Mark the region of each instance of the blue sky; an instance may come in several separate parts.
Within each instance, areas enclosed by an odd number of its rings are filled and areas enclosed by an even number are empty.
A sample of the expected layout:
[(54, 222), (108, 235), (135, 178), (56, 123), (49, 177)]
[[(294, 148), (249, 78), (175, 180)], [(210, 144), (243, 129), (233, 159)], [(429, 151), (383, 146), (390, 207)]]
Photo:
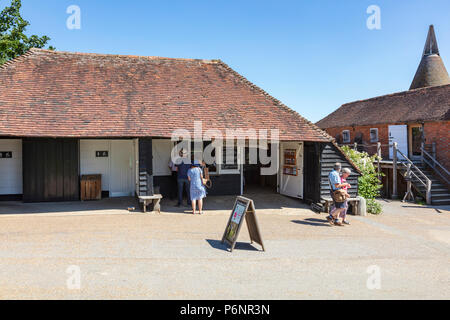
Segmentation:
[[(50, 44), (62, 51), (92, 52), (190, 58), (221, 59), (250, 80), (310, 120), (316, 122), (344, 103), (408, 89), (420, 60), (429, 24), (434, 24), (441, 55), (448, 70), (450, 62), (450, 0), (431, 0), (427, 1), (403, 0), (290, 1), (218, 0), (150, 1), (64, 0), (23, 0), (22, 15), (32, 23), (27, 33), (46, 34), (52, 38)], [(70, 30), (65, 26), (68, 15), (65, 11), (69, 5), (78, 5), (81, 10), (81, 30)], [(366, 27), (367, 7), (374, 4), (381, 8), (381, 30), (370, 30)], [(10, 0), (0, 0), (0, 9), (9, 4)]]

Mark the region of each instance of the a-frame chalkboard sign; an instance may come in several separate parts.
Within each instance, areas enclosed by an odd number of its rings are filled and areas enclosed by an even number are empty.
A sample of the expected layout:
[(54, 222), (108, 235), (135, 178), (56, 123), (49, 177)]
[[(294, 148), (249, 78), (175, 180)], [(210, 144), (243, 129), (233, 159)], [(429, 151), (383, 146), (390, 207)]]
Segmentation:
[(245, 217), (245, 219), (248, 229), (251, 241), (251, 243), (256, 242), (262, 246), (263, 251), (265, 251), (263, 242), (257, 221), (254, 203), (253, 204), (253, 200), (241, 196), (237, 196), (232, 212), (229, 219), (222, 239), (222, 243), (226, 243), (230, 245), (231, 251), (232, 252), (236, 243), (239, 233)]

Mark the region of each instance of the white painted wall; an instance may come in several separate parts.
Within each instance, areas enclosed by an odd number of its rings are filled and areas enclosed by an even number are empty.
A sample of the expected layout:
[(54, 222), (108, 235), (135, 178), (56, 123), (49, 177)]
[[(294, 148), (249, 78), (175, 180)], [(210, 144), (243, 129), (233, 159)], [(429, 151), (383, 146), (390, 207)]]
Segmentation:
[[(279, 177), (280, 183), (279, 192), (285, 195), (298, 198), (303, 198), (303, 152), (304, 154), (303, 142), (282, 142), (280, 147), (281, 151), (280, 172), (279, 170), (280, 179)], [(284, 161), (284, 149), (296, 149), (296, 159), (297, 159), (295, 167), (297, 167), (297, 176), (291, 175), (287, 175), (283, 173)]]
[(12, 158), (0, 158), (0, 194), (4, 195), (13, 194), (22, 194), (23, 192), (22, 183), (23, 185), (22, 174), (22, 139), (0, 139), (0, 151), (12, 151)]
[[(134, 195), (135, 189), (135, 140), (93, 140), (87, 139), (85, 140), (80, 140), (80, 174), (102, 174), (102, 191), (109, 191), (111, 197), (126, 196), (130, 196)], [(96, 151), (108, 151), (108, 157), (96, 157)]]
[(170, 176), (171, 172), (168, 166), (170, 160), (172, 147), (173, 147), (173, 142), (169, 139), (152, 139), (152, 150), (153, 158), (152, 162), (153, 168), (153, 176)]
[[(102, 191), (109, 191), (110, 161), (111, 152), (110, 147), (110, 140), (80, 140), (80, 175), (89, 174), (102, 174)], [(109, 157), (97, 158), (95, 153), (98, 151), (109, 151)]]

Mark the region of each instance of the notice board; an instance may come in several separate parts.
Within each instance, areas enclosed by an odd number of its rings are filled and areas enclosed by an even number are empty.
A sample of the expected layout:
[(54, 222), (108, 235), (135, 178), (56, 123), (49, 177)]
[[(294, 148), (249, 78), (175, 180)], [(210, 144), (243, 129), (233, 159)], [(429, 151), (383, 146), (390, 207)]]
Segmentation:
[(230, 247), (232, 252), (236, 243), (240, 230), (245, 218), (251, 241), (251, 243), (255, 242), (262, 246), (263, 252), (265, 250), (262, 238), (256, 216), (255, 208), (253, 200), (240, 196), (238, 196), (235, 202), (222, 239), (222, 243), (227, 243)]

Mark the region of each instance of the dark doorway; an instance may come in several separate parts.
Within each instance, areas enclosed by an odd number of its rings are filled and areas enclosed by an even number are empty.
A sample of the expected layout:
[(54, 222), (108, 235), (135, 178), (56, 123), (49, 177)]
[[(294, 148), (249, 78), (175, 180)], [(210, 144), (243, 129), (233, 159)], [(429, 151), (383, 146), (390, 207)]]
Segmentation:
[[(261, 175), (261, 168), (265, 166), (261, 164), (259, 157), (259, 149), (251, 149), (247, 147), (245, 149), (245, 161), (243, 166), (244, 186), (244, 193), (255, 191), (263, 189), (270, 192), (277, 193), (277, 174), (271, 175)], [(269, 147), (267, 151), (264, 150), (268, 155), (269, 158), (271, 149), (269, 144)], [(253, 161), (256, 155), (256, 163), (251, 163), (251, 158)], [(252, 157), (250, 152), (254, 152)], [(266, 165), (270, 167), (270, 164)]]
[(320, 184), (321, 180), (320, 171), (320, 144), (315, 142), (305, 142), (304, 145), (304, 198), (305, 202), (310, 203), (312, 202), (317, 203), (320, 201)]
[(78, 140), (74, 139), (23, 139), (23, 202), (30, 202), (53, 201), (70, 201), (79, 200), (79, 147)]

